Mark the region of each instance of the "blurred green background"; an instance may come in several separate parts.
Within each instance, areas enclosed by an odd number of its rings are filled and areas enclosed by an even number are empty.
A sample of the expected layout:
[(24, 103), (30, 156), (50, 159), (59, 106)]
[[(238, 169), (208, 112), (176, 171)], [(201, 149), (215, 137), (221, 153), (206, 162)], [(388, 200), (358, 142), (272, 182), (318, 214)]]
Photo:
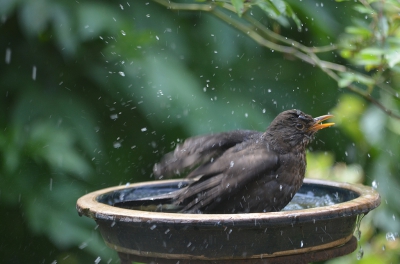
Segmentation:
[[(0, 101), (2, 108), (0, 115), (0, 258), (2, 263), (107, 263), (118, 263), (117, 254), (105, 246), (92, 220), (78, 216), (75, 208), (76, 200), (87, 192), (121, 184), (152, 180), (152, 167), (164, 153), (171, 151), (177, 143), (189, 136), (238, 129), (264, 130), (275, 115), (283, 110), (297, 108), (315, 116), (330, 112), (335, 114), (337, 125), (320, 133), (310, 148), (307, 176), (372, 185), (382, 194), (382, 205), (365, 217), (361, 225), (363, 258), (358, 262), (356, 252), (328, 263), (396, 263), (400, 261), (398, 233), (400, 229), (400, 181), (399, 144), (400, 122), (388, 116), (360, 96), (338, 88), (337, 84), (319, 69), (294, 58), (260, 46), (247, 36), (206, 12), (172, 11), (152, 1), (128, 1), (0, 0)], [(301, 21), (303, 30), (299, 32), (293, 21), (286, 27), (266, 17), (262, 20), (268, 27), (307, 46), (321, 46), (336, 43), (345, 29), (358, 14), (353, 8), (354, 2), (316, 1), (293, 1), (288, 1)], [(335, 51), (324, 54), (324, 60), (347, 64)], [(399, 91), (399, 78), (395, 75), (389, 78), (392, 87)], [(399, 104), (378, 94), (393, 109), (399, 109)]]

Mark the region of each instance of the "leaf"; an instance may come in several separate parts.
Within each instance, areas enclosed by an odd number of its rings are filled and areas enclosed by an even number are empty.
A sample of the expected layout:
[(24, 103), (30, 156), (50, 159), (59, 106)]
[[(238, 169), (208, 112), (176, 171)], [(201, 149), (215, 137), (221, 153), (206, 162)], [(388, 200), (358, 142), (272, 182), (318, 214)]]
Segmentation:
[(264, 0), (260, 1), (257, 1), (257, 6), (262, 10), (271, 18), (276, 20), (281, 14), (281, 12), (277, 9), (275, 5), (273, 5), (270, 1)]
[(338, 82), (338, 86), (341, 88), (347, 87), (349, 85), (353, 82), (353, 77), (352, 79), (351, 75), (345, 75), (345, 77), (342, 76)]
[(286, 11), (286, 5), (285, 1), (279, 0), (269, 0), (269, 1), (276, 11), (275, 10), (276, 14), (280, 15), (285, 13)]
[(362, 49), (359, 53), (355, 55), (354, 59), (354, 63), (358, 65), (364, 65), (367, 71), (375, 68), (379, 66), (383, 63), (383, 56), (385, 52), (384, 50), (379, 48), (373, 47), (367, 47), (369, 48)]
[(3, 0), (1, 1), (0, 2), (0, 15), (3, 16), (8, 16), (13, 10), (17, 4), (18, 4), (19, 0)]
[(72, 134), (66, 131), (64, 131), (55, 127), (50, 123), (46, 122), (39, 122), (31, 125), (29, 136), (27, 143), (27, 149), (34, 159), (38, 162), (45, 162), (56, 172), (69, 173), (74, 175), (78, 175), (83, 178), (87, 178), (91, 171), (91, 167), (82, 155), (74, 147), (75, 140)]
[(356, 5), (352, 8), (358, 12), (362, 14), (366, 14), (370, 16), (374, 16), (376, 13), (376, 12), (373, 8), (361, 5)]
[(286, 27), (290, 25), (288, 21), (287, 22), (286, 17), (289, 17), (293, 19), (299, 31), (301, 30), (301, 22), (289, 4), (284, 1), (278, 0), (261, 0), (256, 2), (256, 5), (262, 10), (270, 17), (273, 19), (278, 21), (281, 25), (286, 26)]
[(394, 68), (394, 66), (398, 64), (400, 61), (400, 49), (395, 49), (391, 50), (385, 54), (385, 58), (390, 68)]
[(296, 24), (299, 31), (301, 31), (302, 27), (302, 24), (300, 20), (295, 13), (291, 7), (288, 3), (284, 3), (286, 4), (286, 11), (287, 15), (293, 19)]
[(338, 103), (334, 109), (331, 110), (334, 115), (334, 119), (335, 125), (341, 129), (356, 143), (364, 142), (363, 134), (360, 129), (360, 118), (364, 111), (366, 106), (364, 101), (360, 97), (350, 94), (344, 94), (339, 98)]
[(348, 72), (340, 74), (340, 79), (338, 82), (338, 86), (341, 88), (347, 87), (349, 85), (353, 82), (357, 82), (365, 85), (369, 87), (374, 85), (375, 84), (375, 80), (374, 79), (367, 76), (355, 73), (346, 73)]
[(372, 36), (372, 31), (367, 28), (362, 27), (350, 26), (351, 27), (346, 27), (345, 31), (350, 34), (356, 35), (360, 36), (364, 38), (368, 38)]
[(239, 16), (240, 17), (241, 17), (244, 11), (244, 4), (242, 0), (231, 0), (232, 5), (235, 7), (236, 11)]
[[(110, 32), (114, 33), (122, 29), (117, 28), (121, 23), (122, 17), (116, 12), (108, 6), (104, 4), (98, 2), (94, 3), (88, 2), (81, 2), (77, 13), (78, 29), (79, 36), (83, 40), (88, 40), (94, 38), (98, 38), (102, 34)], [(113, 18), (120, 23), (114, 23)]]
[(45, 0), (36, 0), (34, 1), (26, 1), (24, 5), (23, 4), (21, 8), (20, 13), (21, 24), (26, 34), (30, 36), (38, 34), (44, 31), (51, 17), (50, 3), (49, 5)]

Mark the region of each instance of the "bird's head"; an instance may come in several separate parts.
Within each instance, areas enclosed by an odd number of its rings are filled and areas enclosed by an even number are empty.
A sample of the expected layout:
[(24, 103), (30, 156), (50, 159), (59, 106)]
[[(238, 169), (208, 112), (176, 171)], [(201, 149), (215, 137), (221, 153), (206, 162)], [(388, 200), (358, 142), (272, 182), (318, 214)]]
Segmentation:
[(314, 118), (311, 116), (302, 112), (302, 111), (293, 109), (295, 110), (288, 110), (281, 113), (272, 121), (266, 132), (275, 141), (279, 142), (279, 146), (286, 146), (286, 148), (305, 148), (312, 140), (315, 133), (321, 129), (334, 125), (334, 123), (321, 123), (324, 121), (334, 116), (330, 115), (325, 115)]

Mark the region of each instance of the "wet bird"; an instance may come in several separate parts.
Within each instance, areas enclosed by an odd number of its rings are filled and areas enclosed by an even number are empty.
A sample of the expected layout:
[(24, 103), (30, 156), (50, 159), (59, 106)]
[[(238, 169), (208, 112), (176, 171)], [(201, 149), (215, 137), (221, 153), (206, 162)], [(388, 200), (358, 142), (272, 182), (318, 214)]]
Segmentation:
[(271, 123), (265, 132), (242, 130), (194, 137), (186, 139), (183, 144), (177, 145), (176, 149), (163, 157), (160, 163), (154, 165), (153, 174), (160, 179), (184, 171), (190, 171), (186, 178), (191, 180), (188, 186), (178, 190), (174, 195), (173, 200), (175, 204), (183, 205), (181, 212), (190, 213), (235, 213), (268, 212), (280, 211), (290, 202), (295, 194), (302, 185), (306, 168), (306, 147), (312, 140), (316, 132), (324, 128), (331, 126), (335, 123), (321, 123), (333, 115), (325, 115), (315, 118), (298, 110), (288, 110), (279, 114)]

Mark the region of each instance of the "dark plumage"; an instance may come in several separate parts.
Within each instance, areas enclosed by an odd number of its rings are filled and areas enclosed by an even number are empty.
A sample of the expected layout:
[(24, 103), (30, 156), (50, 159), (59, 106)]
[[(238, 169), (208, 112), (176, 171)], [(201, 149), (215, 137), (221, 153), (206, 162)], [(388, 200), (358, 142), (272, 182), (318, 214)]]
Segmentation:
[(156, 177), (169, 176), (192, 168), (187, 179), (197, 179), (174, 194), (174, 203), (185, 205), (182, 212), (195, 213), (229, 213), (266, 212), (279, 211), (288, 204), (303, 183), (306, 166), (306, 147), (311, 141), (318, 130), (333, 125), (333, 123), (320, 124), (325, 120), (333, 116), (329, 115), (314, 118), (298, 110), (289, 110), (281, 113), (273, 120), (265, 132), (242, 130), (189, 138), (182, 144), (177, 146), (174, 152), (166, 154), (160, 163), (154, 165), (154, 173)]

